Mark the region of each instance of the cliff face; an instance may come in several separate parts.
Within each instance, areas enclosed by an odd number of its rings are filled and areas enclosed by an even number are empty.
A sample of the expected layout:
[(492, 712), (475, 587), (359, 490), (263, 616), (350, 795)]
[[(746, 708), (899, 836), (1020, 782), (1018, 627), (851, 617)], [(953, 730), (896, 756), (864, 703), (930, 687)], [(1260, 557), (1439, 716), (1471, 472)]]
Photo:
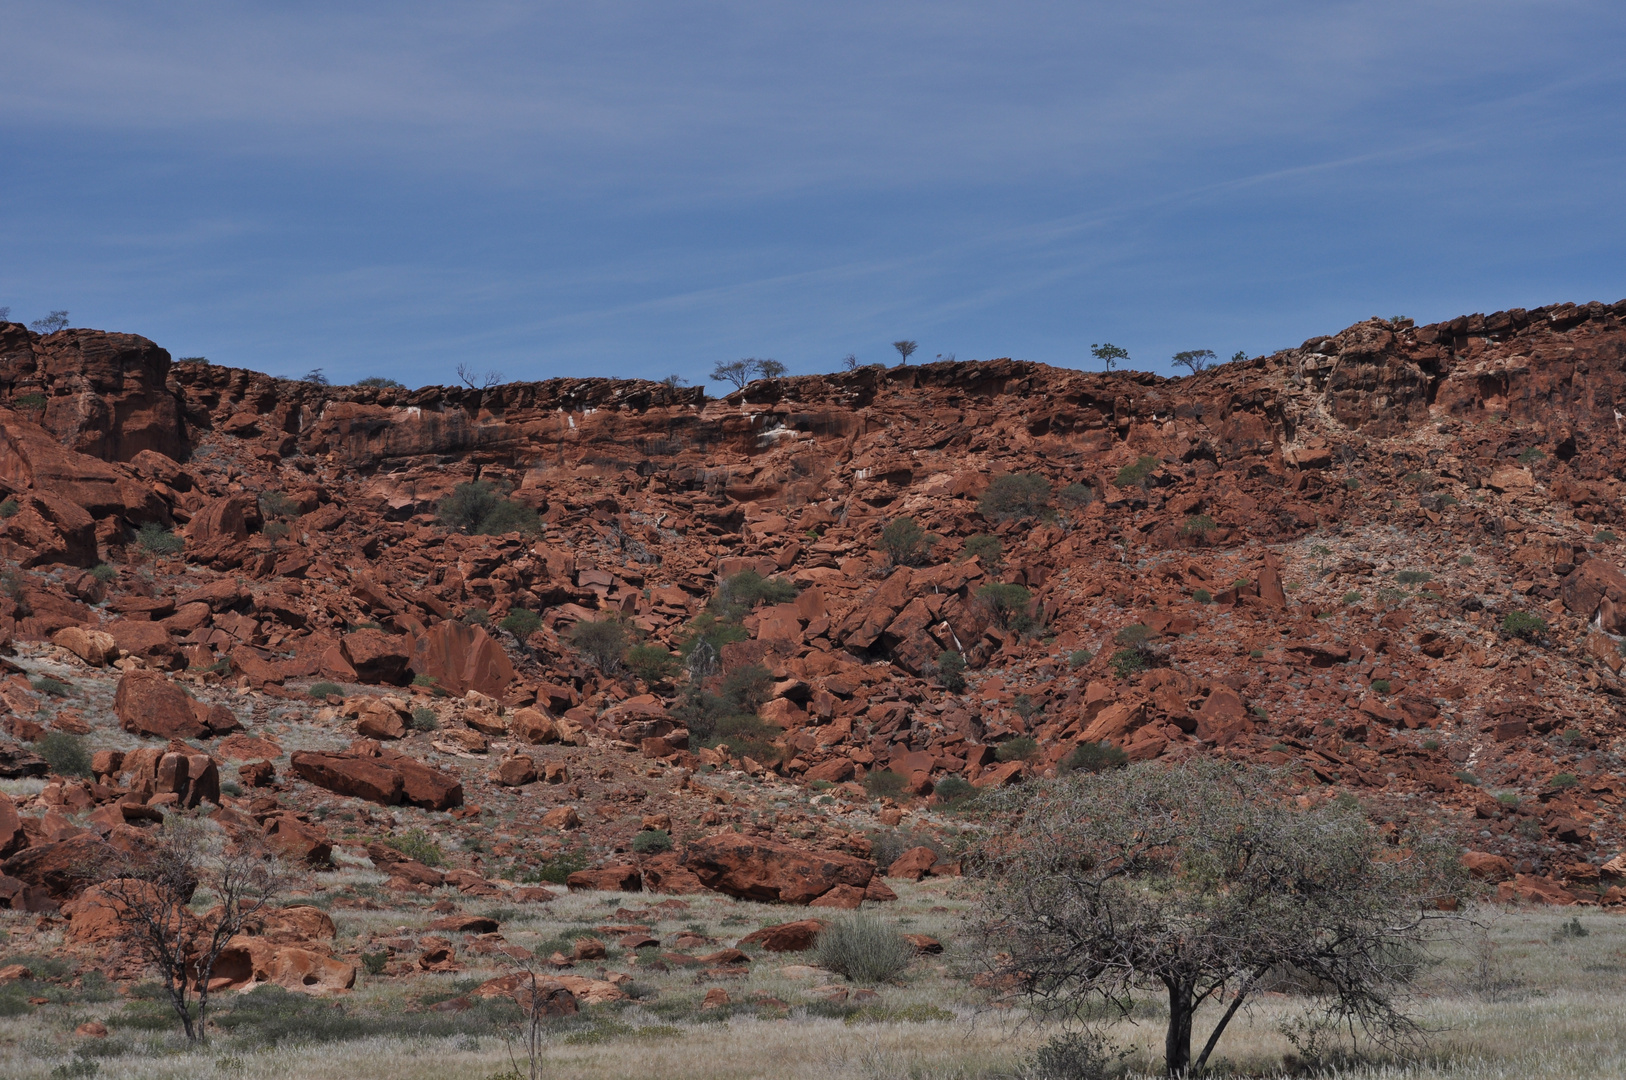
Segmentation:
[[(171, 358), (145, 338), (80, 330), (40, 337), (0, 324), (0, 486), (16, 511), (0, 518), (0, 554), (28, 573), (0, 602), (0, 623), (19, 639), (46, 639), (71, 626), (105, 630), (143, 665), (227, 678), (274, 697), (304, 679), (400, 684), (418, 673), (540, 712), (593, 738), (682, 764), (765, 767), (737, 749), (688, 743), (677, 684), (599, 673), (564, 640), (576, 621), (616, 615), (661, 646), (680, 642), (723, 578), (747, 569), (793, 582), (797, 598), (754, 610), (719, 658), (725, 671), (763, 663), (774, 688), (760, 715), (777, 730), (768, 767), (793, 780), (847, 784), (888, 769), (922, 800), (948, 775), (998, 785), (1053, 768), (1080, 744), (1112, 743), (1133, 759), (1217, 752), (1298, 768), (1312, 797), (1352, 789), (1387, 814), (1421, 802), (1469, 815), (1511, 872), (1607, 889), (1597, 870), (1623, 838), (1608, 809), (1626, 797), (1619, 634), (1626, 625), (1626, 578), (1620, 572), (1622, 398), (1626, 396), (1626, 302), (1503, 312), (1417, 328), (1374, 319), (1292, 349), (1181, 378), (1066, 370), (1003, 359), (762, 380), (723, 399), (637, 380), (559, 379), (479, 390), (322, 387)], [(473, 537), (445, 528), (435, 513), (442, 497), (473, 478), (496, 482), (540, 516), (541, 533)], [(1049, 484), (1037, 513), (999, 513), (981, 497), (1000, 474), (1032, 474)], [(938, 539), (897, 567), (876, 546), (883, 526), (907, 515)], [(153, 555), (133, 539), (143, 523), (183, 529), (183, 556)], [(481, 626), (523, 608), (543, 622), (525, 641)], [(1013, 614), (987, 602), (989, 584), (1020, 585), (1029, 599)], [(940, 663), (946, 651), (969, 662), (967, 690), (947, 690)], [(1518, 812), (1483, 795), (1489, 785), (1530, 796)], [(1001, 762), (998, 747), (1026, 735), (1039, 749)], [(100, 561), (118, 568), (110, 586), (81, 571)]]

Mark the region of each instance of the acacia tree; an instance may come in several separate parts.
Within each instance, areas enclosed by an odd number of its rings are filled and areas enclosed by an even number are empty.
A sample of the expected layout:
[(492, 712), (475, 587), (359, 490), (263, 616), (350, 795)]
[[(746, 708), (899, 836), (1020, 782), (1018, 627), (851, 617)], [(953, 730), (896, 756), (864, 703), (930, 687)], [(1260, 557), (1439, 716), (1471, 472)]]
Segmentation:
[(749, 359), (743, 359), (726, 363), (720, 362), (715, 366), (711, 376), (713, 380), (730, 382), (735, 385), (737, 389), (743, 389), (751, 379), (754, 372), (756, 361)]
[(484, 391), (502, 384), (503, 376), (500, 371), (493, 370), (483, 373), (479, 373), (467, 362), (457, 364), (456, 373), (460, 381), (471, 389)]
[[(211, 978), (216, 962), (230, 940), (271, 905), (288, 884), (288, 876), (271, 852), (253, 835), (229, 842), (217, 824), (176, 812), (167, 817), (151, 849), (84, 871), (101, 880), (96, 889), (119, 913), (120, 937), (154, 966), (189, 1042), (205, 1040)], [(201, 916), (190, 905), (200, 889), (215, 905)], [(195, 991), (197, 1007), (195, 1017), (191, 1007)]]
[(1175, 365), (1187, 367), (1191, 373), (1196, 374), (1208, 368), (1216, 358), (1214, 351), (1209, 349), (1198, 349), (1178, 352), (1172, 356), (1172, 361)]
[(1097, 359), (1103, 362), (1105, 371), (1113, 371), (1118, 361), (1125, 361), (1129, 359), (1129, 354), (1126, 349), (1109, 343), (1091, 345), (1091, 353)]
[(752, 360), (753, 370), (760, 378), (771, 379), (783, 377), (787, 371), (786, 365), (770, 358)]
[[(1245, 1002), (1288, 972), (1308, 991), (1310, 1008), (1353, 1038), (1358, 1034), (1388, 1048), (1402, 1049), (1422, 1033), (1405, 1012), (1405, 992), (1440, 913), (1428, 899), (1459, 884), (1445, 848), (1422, 843), (1399, 851), (1386, 845), (1357, 808), (1333, 802), (1302, 810), (1286, 795), (1280, 775), (1202, 758), (1171, 766), (1155, 762), (1102, 773), (1076, 773), (1005, 796), (1021, 814), (1017, 828), (988, 850), (981, 871), (988, 879), (977, 922), (999, 974), (1009, 977), (1039, 1010), (1077, 1020), (1090, 1005), (1103, 1003), (1127, 1012), (1137, 991), (1166, 992), (1170, 1012), (1165, 1041), (1166, 1075), (1185, 1077), (1204, 1067), (1228, 1024)], [(1200, 1006), (1228, 1002), (1195, 1062), (1192, 1057), (1193, 1018)]]
[(909, 358), (917, 349), (917, 342), (910, 340), (901, 340), (893, 343), (893, 347), (898, 351), (902, 359), (902, 364), (907, 366)]
[(31, 323), (30, 328), (37, 333), (44, 335), (56, 332), (65, 328), (69, 320), (69, 312), (65, 309), (51, 310), (47, 315)]

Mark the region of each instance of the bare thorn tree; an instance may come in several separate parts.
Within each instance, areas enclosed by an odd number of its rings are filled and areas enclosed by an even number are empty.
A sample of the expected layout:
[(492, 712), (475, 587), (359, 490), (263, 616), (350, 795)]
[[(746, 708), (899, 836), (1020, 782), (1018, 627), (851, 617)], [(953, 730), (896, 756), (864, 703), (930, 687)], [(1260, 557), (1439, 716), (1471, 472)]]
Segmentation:
[(677, 389), (687, 385), (687, 380), (681, 376), (675, 373), (669, 375), (660, 382), (669, 389)]
[(850, 353), (841, 359), (842, 369), (848, 371), (856, 370), (860, 365), (855, 353)]
[(500, 385), (503, 381), (503, 373), (493, 370), (478, 374), (468, 363), (459, 363), (456, 370), (459, 380), (471, 389), (484, 391)]
[(917, 349), (917, 342), (910, 340), (902, 340), (893, 342), (893, 347), (898, 351), (902, 359), (902, 364), (906, 366), (910, 357)]
[(718, 362), (710, 376), (713, 380), (732, 383), (738, 389), (742, 389), (750, 382), (757, 362), (753, 359), (744, 359), (726, 363)]
[[(1424, 1032), (1405, 1012), (1407, 986), (1418, 972), (1435, 921), (1446, 918), (1432, 899), (1462, 884), (1446, 845), (1421, 842), (1397, 849), (1386, 844), (1357, 806), (1330, 802), (1300, 809), (1275, 774), (1194, 758), (1173, 767), (1154, 762), (1096, 774), (1075, 773), (1009, 797), (1021, 823), (988, 850), (978, 925), (997, 972), (1018, 987), (1041, 1012), (1078, 1020), (1094, 1002), (1127, 1012), (1137, 992), (1164, 991), (1170, 1010), (1165, 1042), (1166, 1075), (1183, 1078), (1203, 1069), (1231, 1019), (1248, 999), (1268, 989), (1299, 991), (1319, 1033), (1335, 1028), (1399, 1052), (1415, 1046)], [(1225, 1006), (1198, 1058), (1192, 1059), (1192, 1025), (1199, 1006)]]
[(509, 995), (521, 1009), (521, 1040), (526, 1059), (526, 1069), (522, 1072), (519, 1063), (511, 1061), (514, 1073), (526, 1080), (542, 1080), (545, 1074), (544, 1051), (549, 1041), (548, 1018), (576, 1014), (579, 1008), (572, 994), (544, 974), (539, 974), (534, 960), (511, 953), (514, 969), (504, 982), (512, 986)]
[(47, 315), (31, 323), (30, 327), (34, 332), (44, 335), (56, 332), (67, 327), (69, 319), (69, 312), (64, 309), (50, 311)]
[(1201, 372), (1210, 366), (1216, 360), (1216, 355), (1213, 350), (1205, 349), (1181, 351), (1173, 355), (1172, 361), (1175, 365), (1187, 367), (1194, 374)]
[[(273, 855), (254, 837), (230, 843), (216, 824), (177, 812), (167, 817), (152, 850), (95, 868), (94, 878), (113, 874), (95, 887), (119, 912), (123, 939), (154, 965), (189, 1042), (205, 1041), (210, 986), (215, 964), (228, 942), (271, 905), (288, 884), (287, 875)], [(195, 894), (201, 891), (214, 903), (213, 909), (200, 916), (191, 907)], [(194, 1016), (191, 1006), (195, 991), (197, 1008)]]

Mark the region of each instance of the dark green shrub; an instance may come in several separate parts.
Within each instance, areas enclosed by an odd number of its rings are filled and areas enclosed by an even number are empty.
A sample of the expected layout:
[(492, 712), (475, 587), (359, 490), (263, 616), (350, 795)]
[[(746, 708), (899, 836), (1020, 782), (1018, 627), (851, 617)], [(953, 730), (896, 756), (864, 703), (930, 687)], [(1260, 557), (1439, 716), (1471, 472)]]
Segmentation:
[(33, 743), (33, 751), (46, 761), (52, 773), (66, 777), (87, 777), (91, 775), (91, 755), (79, 738), (65, 732), (53, 731), (45, 734)]
[(1193, 599), (1200, 604), (1209, 604), (1213, 602), (1212, 594), (1207, 589), (1199, 588), (1194, 591), (1193, 595)]
[(365, 388), (396, 389), (406, 389), (405, 385), (393, 378), (374, 376), (365, 378), (354, 384), (355, 386)]
[(266, 520), (262, 526), (261, 533), (269, 540), (279, 540), (287, 536), (291, 531), (291, 527), (287, 522), (279, 520)]
[(524, 642), (542, 626), (542, 616), (525, 608), (512, 608), (499, 624), (500, 628), (513, 634), (519, 641)]
[(1093, 660), (1094, 654), (1088, 649), (1077, 649), (1072, 652), (1069, 657), (1069, 666), (1074, 669), (1080, 668), (1088, 664)]
[(51, 697), (62, 698), (76, 696), (77, 690), (70, 684), (50, 677), (40, 676), (31, 680), (31, 686), (36, 691)]
[(506, 499), (501, 489), (486, 481), (474, 481), (457, 485), (438, 505), (438, 514), (444, 524), (478, 535), (498, 535), (510, 532), (534, 533), (540, 531), (540, 522), (535, 512), (521, 504)]
[(1031, 735), (1020, 735), (999, 744), (995, 751), (995, 757), (999, 762), (1030, 761), (1039, 755), (1040, 747), (1036, 740)]
[(568, 644), (605, 675), (613, 675), (620, 667), (628, 646), (628, 637), (623, 621), (612, 615), (595, 621), (579, 621), (572, 626), (566, 637)]
[(679, 655), (692, 674), (703, 677), (715, 673), (719, 665), (723, 646), (729, 643), (747, 640), (750, 634), (738, 623), (721, 619), (709, 612), (703, 612), (690, 622), (687, 633), (678, 641)]
[(766, 667), (758, 662), (737, 668), (726, 676), (720, 689), (721, 698), (738, 712), (755, 713), (769, 698), (772, 688), (772, 676)]
[(489, 627), (491, 623), (488, 609), (481, 607), (474, 607), (466, 610), (461, 621), (467, 625), (483, 627)]
[(627, 652), (626, 661), (628, 667), (636, 677), (651, 685), (674, 678), (683, 667), (679, 658), (658, 645), (642, 644), (631, 647)]
[(1528, 641), (1533, 641), (1545, 635), (1548, 629), (1544, 619), (1537, 615), (1521, 611), (1514, 611), (1507, 614), (1502, 624), (1502, 631), (1508, 635)]
[(1078, 509), (1088, 505), (1094, 501), (1096, 497), (1094, 489), (1086, 484), (1074, 482), (1067, 485), (1058, 492), (1058, 500), (1066, 507)]
[(1561, 790), (1576, 787), (1579, 782), (1577, 777), (1573, 774), (1565, 772), (1555, 775), (1550, 782), (1549, 786), (1554, 789)]
[(1115, 476), (1114, 483), (1119, 487), (1145, 487), (1151, 476), (1159, 466), (1159, 459), (1150, 455), (1141, 455), (1134, 464), (1123, 466)]
[(754, 715), (740, 713), (721, 717), (717, 722), (713, 738), (718, 745), (725, 744), (734, 756), (749, 757), (763, 765), (772, 766), (784, 758), (784, 748), (774, 743), (785, 735), (782, 730)]
[(262, 514), (267, 517), (295, 517), (300, 515), (300, 505), (295, 501), (283, 493), (278, 491), (263, 492), (259, 497), (259, 504)]
[(1114, 673), (1121, 679), (1127, 679), (1148, 669), (1150, 665), (1142, 649), (1131, 647), (1115, 651), (1109, 662)]
[(388, 951), (381, 950), (376, 952), (362, 952), (361, 957), (364, 970), (370, 976), (382, 975), (386, 968), (389, 957)]
[(25, 410), (35, 410), (44, 409), (48, 403), (45, 395), (40, 393), (29, 393), (18, 396), (14, 400), (15, 407)]
[(411, 726), (413, 730), (426, 732), (438, 730), (440, 726), (437, 715), (434, 710), (425, 706), (420, 706), (413, 709)]
[(1580, 923), (1578, 917), (1573, 917), (1566, 923), (1560, 924), (1553, 936), (1555, 940), (1560, 941), (1567, 939), (1577, 939), (1587, 937), (1591, 934), (1586, 927)]
[(951, 693), (961, 693), (966, 687), (965, 675), (966, 664), (961, 652), (950, 650), (940, 652), (938, 659), (938, 679), (942, 686)]
[(1059, 771), (1064, 772), (1082, 771), (1094, 773), (1127, 765), (1128, 759), (1125, 752), (1109, 742), (1103, 741), (1098, 743), (1080, 743), (1059, 762)]
[(1137, 645), (1145, 642), (1152, 636), (1150, 631), (1144, 624), (1131, 624), (1120, 629), (1114, 636), (1115, 643), (1123, 646)]
[(631, 847), (634, 852), (641, 855), (651, 855), (671, 850), (674, 846), (672, 838), (666, 830), (644, 830), (635, 835), (631, 843)]
[(1391, 692), (1391, 684), (1389, 680), (1385, 679), (1372, 680), (1371, 688), (1375, 693), (1386, 695)]
[(343, 695), (342, 687), (332, 682), (323, 681), (312, 684), (308, 691), (309, 696), (318, 699), (323, 699), (333, 695)]
[(1396, 573), (1396, 583), (1403, 585), (1412, 585), (1424, 583), (1432, 580), (1432, 573), (1425, 571), (1403, 570)]
[(556, 884), (566, 884), (569, 874), (588, 868), (591, 856), (590, 852), (577, 847), (537, 863), (534, 873), (535, 880)]
[(429, 832), (421, 828), (414, 828), (402, 833), (386, 838), (383, 842), (385, 846), (392, 848), (410, 858), (429, 866), (444, 866), (445, 860), (441, 845)]
[[(1618, 538), (1611, 530), (1603, 529), (1594, 534), (1593, 541), (1601, 543), (1614, 543)], [(0, 504), (0, 510), (3, 510), (3, 504)]]
[(152, 555), (163, 556), (178, 554), (184, 550), (185, 539), (156, 523), (148, 522), (140, 527), (137, 534), (137, 544), (140, 549)]
[(1356, 590), (1351, 590), (1342, 596), (1342, 604), (1349, 605), (1357, 603), (1362, 599), (1362, 594)]
[(991, 583), (981, 587), (976, 594), (978, 600), (987, 608), (995, 622), (1002, 628), (1010, 628), (1015, 615), (1025, 612), (1032, 599), (1031, 592), (1021, 585), (1006, 583)]
[(1530, 447), (1521, 452), (1516, 459), (1519, 464), (1531, 464), (1539, 461), (1545, 458), (1545, 453), (1540, 449), (1536, 447)]
[(814, 958), (819, 966), (843, 976), (852, 982), (872, 984), (895, 979), (912, 963), (916, 955), (916, 948), (896, 930), (895, 926), (861, 911), (834, 917), (815, 941)]
[(1213, 519), (1207, 515), (1195, 515), (1187, 518), (1180, 531), (1182, 535), (1205, 540), (1218, 527)]
[(20, 512), (21, 507), (17, 499), (9, 497), (0, 502), (0, 519), (10, 518)]
[(863, 787), (872, 798), (895, 798), (902, 794), (907, 784), (907, 778), (890, 770), (877, 770), (871, 772), (864, 778)]
[(895, 566), (913, 566), (922, 564), (929, 557), (931, 549), (941, 538), (924, 530), (910, 517), (902, 517), (891, 522), (882, 530), (879, 545), (886, 554), (890, 563)]
[(1001, 521), (1039, 517), (1048, 506), (1050, 497), (1050, 482), (1043, 477), (1033, 474), (1004, 474), (993, 478), (979, 500), (978, 510), (985, 519)]
[(713, 613), (724, 620), (737, 623), (760, 604), (782, 604), (794, 600), (798, 591), (792, 583), (778, 578), (764, 578), (754, 571), (743, 571), (723, 580), (709, 606)]
[(961, 777), (950, 775), (937, 782), (934, 787), (934, 793), (941, 805), (959, 804), (972, 797), (977, 793), (977, 789), (968, 781)]
[(968, 559), (974, 557), (979, 558), (983, 566), (990, 572), (996, 572), (1002, 564), (1003, 547), (999, 538), (991, 535), (976, 535), (967, 539), (964, 546), (964, 553)]

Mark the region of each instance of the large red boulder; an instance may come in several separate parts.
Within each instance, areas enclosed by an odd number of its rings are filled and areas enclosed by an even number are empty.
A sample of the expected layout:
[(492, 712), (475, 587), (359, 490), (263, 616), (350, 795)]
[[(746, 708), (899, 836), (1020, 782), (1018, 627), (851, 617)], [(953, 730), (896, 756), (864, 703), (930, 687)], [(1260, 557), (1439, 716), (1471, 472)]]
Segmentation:
[(447, 619), (435, 624), (413, 639), (410, 665), (414, 673), (434, 678), (437, 687), (451, 694), (461, 696), (471, 689), (493, 697), (500, 697), (515, 677), (515, 672), (505, 652), (482, 628)]
[(388, 767), (394, 769), (403, 779), (402, 801), (431, 810), (446, 810), (463, 805), (463, 790), (460, 780), (453, 774), (427, 765), (407, 755), (384, 749), (379, 760)]
[(125, 731), (140, 735), (171, 739), (195, 739), (209, 735), (209, 729), (199, 716), (193, 699), (160, 672), (138, 670), (125, 673), (118, 683), (114, 701), (114, 711)]
[(96, 875), (99, 869), (108, 865), (115, 857), (114, 850), (94, 833), (86, 833), (66, 840), (25, 848), (0, 863), (0, 874), (46, 889), (58, 901), (77, 895)]
[(407, 681), (408, 666), (412, 656), (412, 642), (408, 637), (391, 635), (375, 629), (362, 629), (347, 635), (341, 640), (340, 647), (343, 658), (355, 672), (357, 680), (363, 683), (401, 685)]
[(360, 798), (383, 805), (395, 805), (401, 802), (403, 786), (402, 774), (376, 759), (329, 753), (299, 751), (291, 754), (290, 765), (293, 772), (306, 781), (339, 794)]
[(842, 854), (807, 851), (755, 837), (725, 832), (690, 843), (682, 861), (708, 889), (755, 901), (806, 904), (844, 884), (863, 891), (876, 871), (873, 863)]
[(816, 919), (807, 919), (764, 927), (747, 935), (739, 940), (740, 945), (755, 944), (770, 952), (798, 952), (810, 950), (816, 942), (818, 935), (827, 927), (823, 921)]

